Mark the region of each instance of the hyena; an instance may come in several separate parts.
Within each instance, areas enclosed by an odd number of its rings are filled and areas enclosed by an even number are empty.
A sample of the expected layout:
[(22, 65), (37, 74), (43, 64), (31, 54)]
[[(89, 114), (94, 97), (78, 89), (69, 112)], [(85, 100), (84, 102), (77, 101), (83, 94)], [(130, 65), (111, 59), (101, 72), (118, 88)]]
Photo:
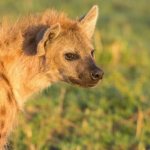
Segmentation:
[(28, 98), (35, 93), (45, 88), (58, 81), (63, 81), (72, 84), (78, 85), (84, 87), (92, 87), (96, 85), (99, 80), (103, 78), (103, 70), (96, 66), (94, 59), (94, 48), (92, 42), (92, 38), (97, 20), (98, 16), (98, 6), (93, 6), (89, 12), (82, 17), (75, 20), (69, 19), (65, 14), (56, 12), (55, 10), (48, 10), (40, 14), (32, 15), (19, 19), (16, 23), (12, 25), (7, 21), (2, 21), (2, 24), (0, 26), (0, 150), (4, 149), (7, 142), (7, 139), (14, 126), (14, 122), (19, 111), (23, 109), (23, 105)]

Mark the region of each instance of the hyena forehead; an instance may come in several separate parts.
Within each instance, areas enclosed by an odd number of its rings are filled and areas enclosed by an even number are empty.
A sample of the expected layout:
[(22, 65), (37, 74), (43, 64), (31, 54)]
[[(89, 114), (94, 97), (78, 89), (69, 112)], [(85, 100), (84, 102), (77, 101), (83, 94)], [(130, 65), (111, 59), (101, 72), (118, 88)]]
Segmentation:
[(66, 47), (69, 49), (67, 50), (74, 51), (90, 51), (94, 49), (93, 43), (92, 43), (91, 39), (89, 39), (86, 35), (81, 29), (76, 29), (78, 30), (72, 30), (65, 33), (63, 37), (62, 35), (63, 40), (61, 40), (63, 45), (65, 46), (66, 43)]

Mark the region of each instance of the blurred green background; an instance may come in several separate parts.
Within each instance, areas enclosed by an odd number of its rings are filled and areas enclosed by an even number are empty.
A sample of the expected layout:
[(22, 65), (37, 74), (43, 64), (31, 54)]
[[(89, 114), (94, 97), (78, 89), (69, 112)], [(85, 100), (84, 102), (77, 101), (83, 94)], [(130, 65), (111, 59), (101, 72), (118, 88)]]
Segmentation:
[(35, 97), (25, 105), (25, 110), (20, 114), (18, 124), (10, 139), (11, 144), (10, 149), (19, 150), (150, 150), (150, 63), (150, 0), (85, 0), (0, 0), (0, 19), (3, 16), (10, 16), (14, 20), (23, 15), (36, 12), (40, 12), (48, 8), (54, 8), (67, 13), (72, 19), (84, 14), (95, 4), (99, 5), (100, 9), (100, 15), (95, 33), (94, 40), (96, 51), (96, 60), (98, 63), (105, 71), (105, 76), (101, 84), (91, 89), (84, 89), (64, 84), (56, 84)]

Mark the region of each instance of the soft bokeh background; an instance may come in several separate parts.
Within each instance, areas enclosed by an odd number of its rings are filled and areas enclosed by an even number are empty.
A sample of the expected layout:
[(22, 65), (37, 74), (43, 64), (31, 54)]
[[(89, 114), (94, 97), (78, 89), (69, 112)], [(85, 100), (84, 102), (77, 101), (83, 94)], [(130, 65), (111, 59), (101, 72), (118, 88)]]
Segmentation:
[(47, 90), (33, 98), (31, 101), (26, 104), (24, 112), (20, 114), (17, 128), (12, 135), (10, 141), (14, 150), (150, 150), (150, 1), (148, 0), (90, 0), (0, 0), (0, 18), (5, 15), (10, 16), (14, 20), (25, 14), (42, 11), (48, 8), (54, 8), (67, 13), (70, 17), (75, 18), (86, 13), (93, 4), (98, 4), (100, 8), (100, 14), (94, 38), (94, 41), (96, 49), (96, 60), (100, 66), (105, 70), (105, 76), (103, 82), (95, 88), (89, 89), (84, 89), (64, 84), (58, 84), (54, 85)]

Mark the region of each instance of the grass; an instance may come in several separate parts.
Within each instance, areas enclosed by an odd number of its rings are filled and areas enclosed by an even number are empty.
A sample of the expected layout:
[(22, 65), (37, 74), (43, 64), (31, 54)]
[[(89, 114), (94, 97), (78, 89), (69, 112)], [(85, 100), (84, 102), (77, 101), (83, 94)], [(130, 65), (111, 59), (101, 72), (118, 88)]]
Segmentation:
[(150, 32), (149, 28), (150, 24), (150, 19), (149, 17), (150, 11), (149, 7), (150, 3), (146, 0), (136, 0), (131, 1), (113, 0), (112, 1), (96, 0), (91, 1), (89, 0), (62, 0), (50, 0), (15, 0), (0, 0), (0, 16), (9, 15), (14, 19), (30, 12), (36, 12), (44, 10), (47, 8), (55, 8), (61, 11), (64, 11), (72, 17), (83, 15), (93, 4), (98, 4), (100, 8), (100, 16), (94, 38), (94, 41), (96, 49), (96, 60), (100, 66), (105, 70), (105, 77), (101, 84), (94, 88), (90, 89), (84, 89), (64, 84), (57, 84), (52, 86), (34, 98), (26, 104), (24, 112), (20, 114), (17, 128), (12, 135), (10, 140), (14, 150), (99, 150), (148, 150), (150, 147), (150, 121), (149, 117), (150, 113), (150, 68), (149, 70), (150, 62), (149, 58), (150, 54), (150, 46), (149, 42), (150, 36)]

